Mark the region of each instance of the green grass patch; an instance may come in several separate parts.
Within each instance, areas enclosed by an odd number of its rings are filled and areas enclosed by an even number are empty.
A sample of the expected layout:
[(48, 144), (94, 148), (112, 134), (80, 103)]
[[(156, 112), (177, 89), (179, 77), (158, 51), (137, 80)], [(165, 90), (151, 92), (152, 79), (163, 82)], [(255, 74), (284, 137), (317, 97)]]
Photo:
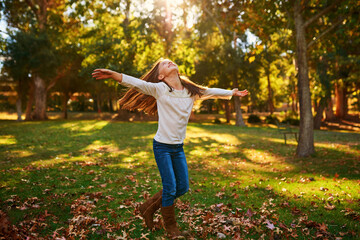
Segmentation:
[[(315, 131), (315, 142), (316, 154), (308, 158), (295, 157), (296, 141), (290, 138), (285, 145), (281, 134), (275, 128), (254, 127), (240, 128), (235, 126), (189, 123), (184, 147), (189, 168), (190, 190), (177, 201), (177, 217), (180, 227), (191, 231), (196, 239), (213, 239), (223, 233), (226, 239), (243, 238), (273, 238), (308, 239), (313, 237), (335, 239), (359, 239), (360, 219), (360, 134), (324, 131)], [(0, 201), (2, 210), (22, 236), (50, 238), (61, 237), (79, 239), (130, 238), (155, 239), (165, 236), (160, 221), (160, 212), (155, 214), (157, 231), (152, 232), (145, 228), (136, 208), (145, 198), (161, 189), (161, 180), (152, 151), (152, 140), (157, 128), (157, 123), (131, 123), (89, 120), (79, 121), (57, 121), (25, 122), (2, 121), (0, 127)]]

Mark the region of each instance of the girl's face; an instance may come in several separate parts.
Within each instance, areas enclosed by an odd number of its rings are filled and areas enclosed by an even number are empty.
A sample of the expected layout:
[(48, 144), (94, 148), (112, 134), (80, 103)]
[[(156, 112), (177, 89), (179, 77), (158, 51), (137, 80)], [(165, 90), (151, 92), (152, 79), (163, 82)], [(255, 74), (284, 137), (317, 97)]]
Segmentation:
[(159, 79), (162, 80), (166, 77), (169, 76), (175, 72), (175, 73), (179, 73), (179, 71), (178, 67), (175, 63), (168, 59), (166, 59), (159, 63), (158, 72), (159, 70)]

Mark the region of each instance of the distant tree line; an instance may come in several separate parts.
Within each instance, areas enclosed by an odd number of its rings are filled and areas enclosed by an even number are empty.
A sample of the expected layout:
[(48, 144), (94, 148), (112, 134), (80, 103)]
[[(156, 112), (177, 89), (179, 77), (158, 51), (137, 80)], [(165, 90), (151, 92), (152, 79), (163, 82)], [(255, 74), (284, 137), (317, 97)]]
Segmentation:
[[(17, 95), (16, 106), (19, 117), (24, 110), (27, 120), (46, 120), (49, 94), (56, 92), (61, 94), (61, 108), (66, 119), (69, 100), (76, 93), (88, 93), (99, 112), (106, 103), (111, 104), (124, 93), (124, 88), (113, 81), (97, 81), (90, 76), (95, 68), (108, 68), (139, 77), (160, 57), (170, 58), (178, 64), (181, 72), (196, 82), (213, 87), (248, 89), (251, 95), (241, 100), (237, 97), (231, 102), (223, 101), (228, 123), (232, 111), (236, 112), (236, 125), (243, 126), (241, 106), (247, 106), (248, 113), (257, 110), (268, 111), (271, 115), (280, 103), (287, 102), (294, 113), (300, 113), (300, 133), (297, 156), (308, 156), (314, 153), (313, 129), (319, 129), (324, 115), (327, 121), (348, 118), (350, 109), (360, 111), (359, 44), (359, 3), (354, 0), (305, 0), (247, 1), (184, 0), (180, 3), (163, 0), (111, 0), (58, 1), (54, 0), (5, 0), (0, 3), (1, 18), (9, 24), (0, 42), (3, 64), (0, 77), (1, 81), (15, 83)], [(256, 36), (256, 41), (249, 41), (249, 34)], [(206, 104), (211, 109), (211, 101)]]

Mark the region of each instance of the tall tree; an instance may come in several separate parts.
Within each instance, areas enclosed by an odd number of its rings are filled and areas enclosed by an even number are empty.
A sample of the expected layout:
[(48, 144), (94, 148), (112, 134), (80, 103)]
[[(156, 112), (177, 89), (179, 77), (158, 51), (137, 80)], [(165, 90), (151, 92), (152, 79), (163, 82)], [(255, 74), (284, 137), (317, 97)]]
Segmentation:
[(62, 38), (61, 33), (65, 29), (69, 30), (73, 25), (72, 19), (65, 19), (66, 2), (51, 0), (37, 1), (27, 0), (24, 2), (17, 0), (5, 0), (2, 6), (5, 13), (5, 17), (7, 22), (17, 33), (12, 34), (14, 43), (21, 34), (23, 39), (27, 39), (29, 51), (31, 52), (30, 57), (31, 66), (29, 73), (33, 82), (34, 89), (33, 94), (34, 94), (35, 108), (33, 116), (36, 119), (43, 120), (47, 118), (46, 111), (47, 104), (46, 99), (48, 90), (55, 85), (64, 72), (64, 67), (57, 57), (58, 45)]
[[(236, 88), (241, 86), (240, 81), (244, 81), (247, 79), (239, 79), (239, 77), (244, 76), (240, 74), (240, 69), (245, 67), (241, 64), (247, 63), (245, 61), (246, 56), (241, 47), (241, 43), (246, 42), (245, 26), (241, 20), (243, 1), (225, 1), (221, 2), (209, 0), (207, 1), (202, 1), (199, 5), (201, 12), (200, 22), (196, 25), (199, 31), (200, 39), (204, 39), (209, 38), (209, 41), (214, 41), (214, 37), (220, 44), (222, 50), (219, 52), (220, 56), (215, 56), (215, 61), (221, 63), (216, 67), (220, 70), (218, 77), (222, 84)], [(234, 99), (236, 115), (236, 125), (241, 126), (245, 126), (242, 116), (240, 100), (237, 96)], [(229, 121), (229, 108), (226, 106), (227, 117), (227, 121)]]
[(320, 18), (331, 11), (344, 0), (336, 0), (331, 3), (324, 6), (319, 10), (309, 16), (306, 16), (312, 7), (311, 5), (307, 5), (307, 2), (303, 2), (299, 0), (294, 1), (294, 20), (296, 39), (296, 49), (298, 73), (298, 85), (300, 108), (300, 126), (299, 141), (296, 153), (299, 156), (305, 157), (310, 155), (315, 152), (314, 144), (313, 125), (313, 118), (311, 106), (311, 97), (309, 85), (308, 65), (307, 52), (309, 47), (324, 34), (332, 29), (336, 26), (342, 23), (342, 18), (331, 24), (328, 28), (318, 35), (318, 37), (311, 41), (306, 40), (306, 28), (308, 27)]
[[(47, 91), (42, 79), (53, 77), (53, 69), (57, 67), (57, 63), (56, 58), (53, 53), (52, 45), (46, 35), (38, 35), (31, 32), (30, 33), (22, 32), (17, 32), (8, 39), (7, 40), (7, 46), (5, 55), (7, 58), (4, 65), (8, 67), (9, 72), (15, 79), (19, 79), (19, 88), (25, 84), (30, 84), (30, 90), (34, 86), (34, 92), (36, 106), (34, 116), (27, 116), (27, 121), (33, 117), (36, 119), (46, 119), (46, 95)], [(27, 101), (32, 101), (31, 95)], [(26, 80), (32, 80), (31, 84)], [(18, 92), (21, 94), (22, 91)]]
[[(325, 1), (306, 1), (296, 0), (294, 1), (261, 1), (251, 2), (249, 6), (254, 9), (258, 9), (263, 14), (255, 14), (256, 18), (248, 16), (249, 22), (256, 23), (261, 23), (261, 26), (272, 23), (265, 21), (254, 21), (260, 19), (264, 19), (261, 15), (268, 16), (279, 21), (272, 21), (279, 23), (276, 28), (286, 28), (294, 30), (294, 44), (292, 44), (290, 50), (296, 53), (296, 62), (298, 82), (298, 89), (300, 108), (300, 128), (299, 141), (296, 152), (298, 156), (303, 157), (311, 155), (314, 151), (313, 120), (311, 98), (309, 83), (308, 64), (308, 59), (307, 55), (311, 46), (326, 34), (342, 23), (343, 17), (332, 18), (330, 22), (319, 22), (320, 18), (331, 12), (336, 12), (336, 8), (343, 0)], [(310, 32), (313, 37), (312, 40), (308, 38)], [(270, 19), (267, 16), (265, 19)], [(255, 29), (256, 27), (253, 23)]]

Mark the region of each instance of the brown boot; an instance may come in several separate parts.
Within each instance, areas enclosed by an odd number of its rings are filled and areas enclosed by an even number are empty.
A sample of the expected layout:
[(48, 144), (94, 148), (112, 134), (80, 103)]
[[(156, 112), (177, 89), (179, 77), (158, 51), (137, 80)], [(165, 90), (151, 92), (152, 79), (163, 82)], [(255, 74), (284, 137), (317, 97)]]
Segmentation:
[(173, 204), (173, 205), (165, 207), (161, 207), (161, 212), (163, 217), (165, 229), (167, 233), (170, 237), (171, 239), (178, 238), (184, 238), (184, 234), (178, 229), (175, 217), (175, 204)]
[(154, 225), (153, 218), (155, 212), (161, 207), (162, 199), (162, 190), (161, 190), (158, 192), (149, 199), (139, 207), (140, 212), (142, 217), (143, 217), (148, 228), (153, 229)]

